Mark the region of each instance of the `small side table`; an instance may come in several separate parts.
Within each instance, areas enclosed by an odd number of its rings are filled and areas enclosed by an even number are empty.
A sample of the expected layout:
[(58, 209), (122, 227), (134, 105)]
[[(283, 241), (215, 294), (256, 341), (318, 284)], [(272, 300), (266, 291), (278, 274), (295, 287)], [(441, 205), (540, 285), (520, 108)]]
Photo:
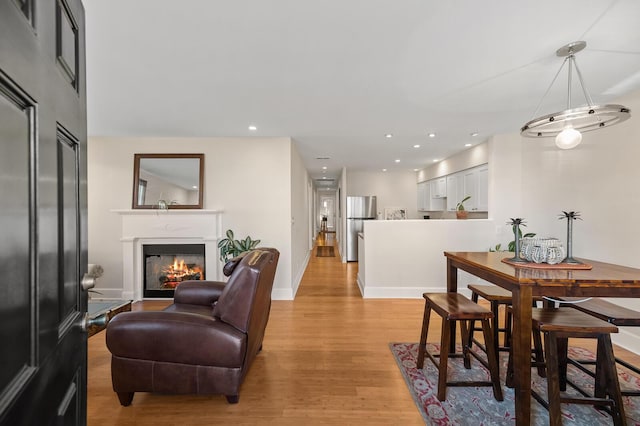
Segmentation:
[(131, 311), (132, 300), (115, 300), (111, 301), (105, 300), (107, 301), (89, 301), (87, 311), (89, 319), (95, 319), (105, 314), (107, 321), (102, 325), (90, 325), (87, 330), (88, 337), (90, 337), (106, 328), (106, 324), (117, 314), (122, 312)]

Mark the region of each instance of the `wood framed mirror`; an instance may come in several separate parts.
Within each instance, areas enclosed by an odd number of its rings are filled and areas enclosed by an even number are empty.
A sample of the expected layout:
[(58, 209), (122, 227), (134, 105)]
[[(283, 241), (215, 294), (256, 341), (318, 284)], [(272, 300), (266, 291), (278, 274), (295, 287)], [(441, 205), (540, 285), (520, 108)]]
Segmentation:
[(204, 154), (134, 154), (134, 167), (133, 198), (132, 209), (203, 209), (203, 201)]

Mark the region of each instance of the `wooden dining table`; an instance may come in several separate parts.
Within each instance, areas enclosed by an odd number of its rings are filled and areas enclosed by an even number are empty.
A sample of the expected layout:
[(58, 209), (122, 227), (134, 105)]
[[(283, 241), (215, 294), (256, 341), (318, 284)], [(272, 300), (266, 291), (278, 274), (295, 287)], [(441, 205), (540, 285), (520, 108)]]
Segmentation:
[(512, 292), (513, 319), (514, 317), (512, 339), (514, 362), (515, 410), (517, 425), (531, 425), (531, 367), (532, 299), (535, 296), (565, 297), (640, 297), (640, 269), (633, 268), (586, 259), (577, 259), (589, 265), (592, 269), (539, 269), (528, 265), (516, 266), (504, 263), (503, 259), (512, 258), (515, 253), (505, 252), (445, 252), (447, 263), (447, 292), (458, 292), (458, 270), (461, 270), (506, 289)]

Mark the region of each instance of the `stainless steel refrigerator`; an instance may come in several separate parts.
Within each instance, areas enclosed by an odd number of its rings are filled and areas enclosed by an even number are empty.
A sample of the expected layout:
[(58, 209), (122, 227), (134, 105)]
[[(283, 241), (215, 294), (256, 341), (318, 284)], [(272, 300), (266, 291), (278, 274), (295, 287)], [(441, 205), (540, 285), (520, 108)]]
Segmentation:
[(347, 199), (346, 211), (347, 223), (346, 233), (347, 255), (347, 261), (358, 261), (358, 233), (363, 231), (363, 224), (365, 220), (372, 220), (376, 219), (377, 213), (376, 196), (349, 196)]

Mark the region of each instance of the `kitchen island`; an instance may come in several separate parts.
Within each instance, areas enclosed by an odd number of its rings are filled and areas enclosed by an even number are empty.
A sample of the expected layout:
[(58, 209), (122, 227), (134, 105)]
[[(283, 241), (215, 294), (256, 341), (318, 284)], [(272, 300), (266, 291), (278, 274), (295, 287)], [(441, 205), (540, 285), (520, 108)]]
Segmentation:
[[(424, 292), (444, 292), (447, 288), (445, 251), (487, 251), (497, 243), (496, 228), (494, 221), (490, 219), (462, 220), (374, 220), (365, 222), (362, 236), (359, 240), (363, 248), (359, 261), (358, 285), (364, 298), (421, 298)], [(462, 294), (467, 293), (466, 284), (473, 282), (480, 282), (477, 278), (461, 273), (459, 289)]]

